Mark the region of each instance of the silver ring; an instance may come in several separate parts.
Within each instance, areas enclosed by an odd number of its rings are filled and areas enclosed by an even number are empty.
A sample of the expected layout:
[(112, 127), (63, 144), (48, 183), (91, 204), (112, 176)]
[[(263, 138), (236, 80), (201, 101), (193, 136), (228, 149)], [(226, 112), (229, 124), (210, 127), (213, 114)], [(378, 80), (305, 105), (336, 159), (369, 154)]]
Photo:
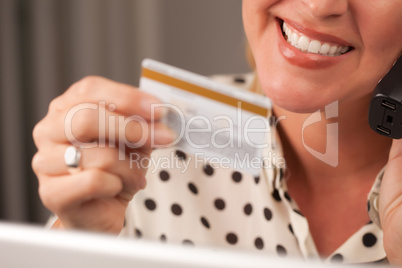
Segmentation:
[(65, 163), (71, 173), (75, 171), (79, 171), (81, 169), (80, 165), (81, 159), (82, 154), (80, 148), (79, 148), (75, 146), (69, 146), (65, 151), (64, 157)]

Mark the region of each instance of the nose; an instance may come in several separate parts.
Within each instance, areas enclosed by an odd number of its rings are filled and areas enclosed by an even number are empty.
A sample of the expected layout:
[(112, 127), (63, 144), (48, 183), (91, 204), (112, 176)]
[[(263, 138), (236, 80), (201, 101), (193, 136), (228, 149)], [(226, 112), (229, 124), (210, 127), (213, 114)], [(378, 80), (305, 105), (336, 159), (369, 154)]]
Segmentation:
[(318, 19), (323, 19), (329, 17), (333, 17), (340, 16), (344, 14), (348, 11), (349, 5), (348, 0), (302, 0), (303, 4), (308, 8), (312, 16), (313, 16)]

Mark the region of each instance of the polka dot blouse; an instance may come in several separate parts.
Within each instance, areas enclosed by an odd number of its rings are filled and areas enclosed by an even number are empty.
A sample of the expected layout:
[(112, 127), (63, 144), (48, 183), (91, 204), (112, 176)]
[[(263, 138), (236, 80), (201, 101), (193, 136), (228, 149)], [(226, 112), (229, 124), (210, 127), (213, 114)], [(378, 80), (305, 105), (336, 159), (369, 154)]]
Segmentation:
[[(262, 169), (260, 175), (255, 177), (232, 170), (219, 168), (208, 163), (201, 163), (192, 156), (174, 148), (155, 150), (152, 156), (157, 164), (157, 159), (171, 159), (170, 164), (151, 166), (147, 175), (148, 184), (145, 190), (138, 193), (130, 204), (126, 214), (126, 223), (121, 235), (164, 242), (177, 243), (199, 246), (211, 246), (264, 252), (282, 257), (300, 257), (304, 259), (320, 258), (309, 230), (309, 224), (288, 192), (284, 177), (285, 171), (281, 167), (272, 166)], [(323, 262), (364, 263), (387, 261), (382, 242), (383, 234), (379, 224), (377, 210), (378, 196), (381, 180), (380, 173), (368, 197), (368, 212), (372, 220), (354, 234)], [(248, 86), (251, 76), (230, 76), (216, 77), (216, 79), (227, 83)], [(280, 142), (268, 136), (271, 146), (264, 153), (275, 152), (278, 156), (282, 155)]]

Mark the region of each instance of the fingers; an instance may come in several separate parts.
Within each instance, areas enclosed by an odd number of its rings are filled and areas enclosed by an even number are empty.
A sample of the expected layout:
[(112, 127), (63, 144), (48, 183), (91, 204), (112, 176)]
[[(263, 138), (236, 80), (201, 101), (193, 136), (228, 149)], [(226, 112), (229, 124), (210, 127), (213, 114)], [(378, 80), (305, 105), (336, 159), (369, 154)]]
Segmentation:
[(172, 131), (160, 122), (150, 122), (137, 115), (127, 117), (105, 109), (101, 111), (96, 106), (94, 107), (86, 107), (75, 111), (71, 110), (65, 114), (61, 112), (50, 112), (35, 128), (33, 133), (35, 142), (38, 147), (45, 143), (50, 141), (58, 143), (71, 143), (79, 147), (90, 148), (98, 146), (112, 145), (127, 146), (131, 148), (148, 147), (156, 147), (165, 145), (171, 143), (175, 137)]
[(43, 204), (52, 211), (57, 214), (61, 213), (66, 210), (79, 206), (83, 203), (96, 198), (103, 198), (114, 197), (121, 192), (123, 185), (121, 179), (117, 176), (98, 169), (89, 169), (75, 174), (71, 174), (64, 176), (60, 176), (55, 179), (44, 179), (40, 180), (39, 193), (41, 197)]
[(392, 146), (390, 152), (389, 160), (393, 160), (393, 159), (402, 157), (402, 139), (400, 140), (393, 140)]
[[(47, 116), (35, 126), (33, 134), (38, 151), (32, 162), (32, 166), (39, 180), (39, 193), (43, 203), (61, 219), (71, 227), (82, 226), (89, 229), (104, 230), (119, 230), (118, 218), (122, 221), (128, 202), (138, 190), (145, 187), (146, 166), (132, 165), (128, 156), (135, 152), (135, 160), (147, 159), (153, 146), (163, 145), (171, 142), (173, 136), (169, 129), (159, 122), (164, 111), (155, 108), (153, 104), (160, 104), (156, 98), (144, 93), (133, 87), (98, 77), (88, 77), (78, 82), (50, 104)], [(73, 174), (68, 173), (64, 160), (64, 152), (71, 143), (82, 148), (81, 171)]]
[[(140, 166), (138, 159), (148, 159), (150, 152), (132, 152), (129, 154), (121, 154), (118, 149), (109, 147), (103, 148), (96, 147), (89, 149), (81, 149), (81, 156), (80, 166), (84, 171), (95, 169), (104, 171), (108, 173), (113, 174), (120, 178), (122, 182), (122, 191), (119, 193), (122, 198), (130, 200), (136, 192), (145, 187), (145, 176), (147, 168), (146, 161), (142, 161)], [(32, 163), (33, 169), (40, 178), (42, 174), (46, 178), (40, 181), (56, 179), (60, 176), (65, 176), (69, 174), (68, 168), (64, 162), (64, 152), (69, 146), (65, 144), (54, 144), (51, 146), (42, 147), (34, 157)]]
[(393, 140), (393, 143), (390, 152), (389, 160), (386, 167), (382, 180), (380, 193), (379, 208), (381, 222), (383, 227), (389, 222), (393, 216), (394, 212), (399, 210), (397, 208), (401, 206), (402, 202), (402, 175), (402, 140)]
[(88, 77), (76, 83), (61, 96), (57, 98), (50, 104), (47, 116), (35, 126), (33, 134), (35, 143), (38, 148), (47, 143), (72, 143), (78, 147), (89, 148), (100, 146), (115, 145), (121, 149), (125, 146), (129, 148), (152, 147), (160, 147), (172, 143), (175, 137), (172, 131), (158, 121), (163, 113), (161, 109), (151, 109), (151, 104), (159, 103), (156, 98), (127, 85), (117, 83), (107, 79), (98, 77)]
[[(93, 76), (88, 76), (72, 85), (62, 96), (54, 100), (49, 108), (61, 109), (62, 110), (68, 109), (78, 104), (87, 103), (91, 103), (96, 104), (101, 102), (105, 102), (106, 106), (113, 105), (117, 112), (126, 115), (131, 115), (135, 114), (147, 119), (151, 119), (152, 115), (151, 104), (160, 104), (159, 100), (151, 95), (145, 93), (132, 86), (116, 82), (105, 78)], [(163, 113), (161, 110), (155, 109), (155, 116), (157, 120)]]

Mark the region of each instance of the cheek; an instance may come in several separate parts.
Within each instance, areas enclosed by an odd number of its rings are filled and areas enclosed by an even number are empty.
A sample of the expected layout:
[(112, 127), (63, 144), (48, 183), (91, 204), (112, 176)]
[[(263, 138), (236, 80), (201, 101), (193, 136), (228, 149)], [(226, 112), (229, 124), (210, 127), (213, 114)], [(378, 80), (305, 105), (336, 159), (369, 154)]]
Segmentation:
[(254, 39), (263, 32), (267, 24), (269, 16), (269, 9), (274, 5), (283, 0), (243, 0), (242, 14), (243, 16), (243, 23), (246, 34), (250, 42)]
[(302, 75), (288, 66), (282, 66), (278, 61), (274, 64), (259, 63), (257, 70), (261, 85), (265, 95), (272, 100), (274, 104), (288, 111), (299, 113), (307, 113), (314, 112), (326, 105), (338, 99), (339, 95), (342, 91), (342, 88), (339, 83), (333, 83), (322, 80), (317, 74), (312, 78), (305, 74)]
[(389, 61), (395, 60), (396, 55), (400, 55), (402, 51), (402, 0), (389, 0), (387, 1), (379, 1), (374, 5), (376, 6), (360, 7), (361, 12), (356, 15), (356, 21), (359, 26), (359, 28), (364, 48), (364, 53), (370, 54), (372, 56), (381, 58), (385, 64)]

